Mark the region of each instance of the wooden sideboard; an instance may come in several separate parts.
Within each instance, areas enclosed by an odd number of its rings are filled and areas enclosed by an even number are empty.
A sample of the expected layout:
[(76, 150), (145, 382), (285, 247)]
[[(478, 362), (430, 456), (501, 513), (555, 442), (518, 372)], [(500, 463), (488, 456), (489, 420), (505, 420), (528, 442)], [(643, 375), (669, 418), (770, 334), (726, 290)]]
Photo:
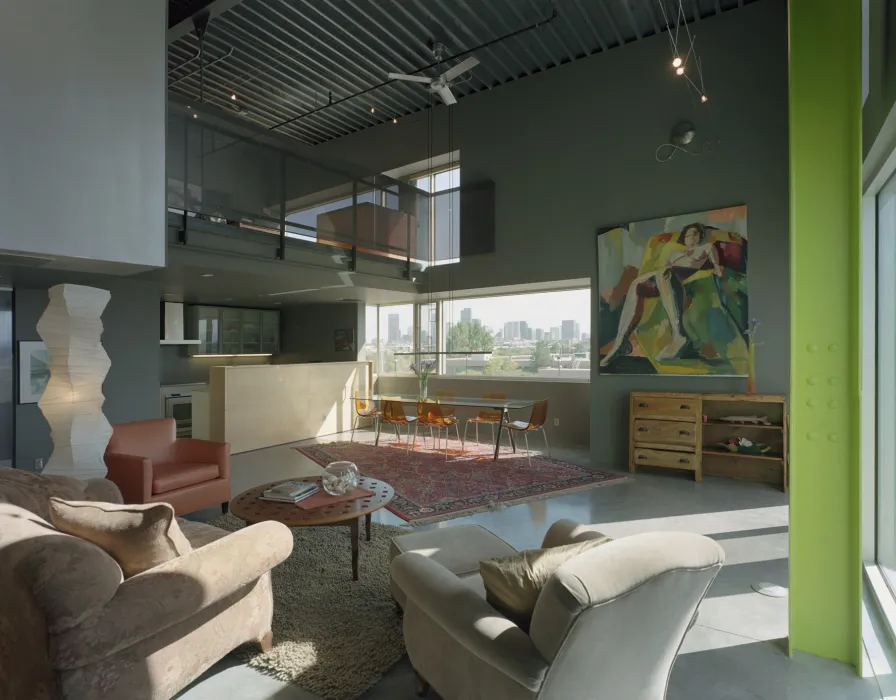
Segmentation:
[[(787, 491), (787, 436), (788, 422), (785, 396), (764, 394), (709, 394), (665, 392), (632, 392), (630, 398), (630, 458), (629, 469), (632, 473), (640, 466), (681, 469), (693, 472), (696, 481), (701, 481), (704, 474), (727, 476), (732, 478), (772, 483)], [(744, 437), (756, 443), (768, 444), (771, 448), (767, 453), (754, 455), (728, 451), (721, 443), (733, 437)], [(771, 424), (731, 423), (721, 419), (730, 416), (762, 416)]]

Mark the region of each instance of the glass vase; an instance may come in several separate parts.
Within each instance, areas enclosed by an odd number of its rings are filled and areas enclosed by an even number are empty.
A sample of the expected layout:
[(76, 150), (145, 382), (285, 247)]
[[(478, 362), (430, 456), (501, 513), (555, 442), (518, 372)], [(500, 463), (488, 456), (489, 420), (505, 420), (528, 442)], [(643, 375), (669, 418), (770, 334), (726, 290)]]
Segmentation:
[(334, 496), (340, 496), (352, 491), (358, 487), (360, 476), (358, 468), (354, 463), (346, 461), (336, 461), (327, 465), (325, 472), (322, 478), (322, 486), (325, 492)]
[(428, 375), (422, 375), (418, 377), (419, 383), (418, 396), (421, 398), (427, 398), (428, 382)]

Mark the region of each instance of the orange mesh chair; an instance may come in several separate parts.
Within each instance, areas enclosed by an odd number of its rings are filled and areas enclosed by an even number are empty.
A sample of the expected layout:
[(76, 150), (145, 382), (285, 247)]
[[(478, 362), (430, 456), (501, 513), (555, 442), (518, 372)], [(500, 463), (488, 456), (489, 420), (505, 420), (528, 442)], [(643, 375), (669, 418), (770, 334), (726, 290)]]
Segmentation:
[(410, 441), (410, 423), (417, 423), (417, 418), (407, 416), (404, 411), (403, 402), (396, 400), (384, 400), (382, 406), (382, 412), (381, 421), (392, 424), (395, 430), (398, 442), (400, 443), (400, 436), (399, 425), (407, 425), (407, 451), (409, 452), (411, 444)]
[[(445, 456), (448, 457), (448, 431), (450, 427), (455, 426), (460, 441), (458, 421), (451, 407), (444, 406), (437, 400), (424, 400), (417, 402), (417, 419), (415, 427), (414, 444), (416, 440), (418, 424), (435, 430), (438, 438), (441, 434), (440, 430), (445, 429)], [(438, 450), (438, 443), (436, 449)]]
[(350, 441), (353, 441), (354, 432), (358, 425), (361, 418), (373, 418), (374, 422), (374, 426), (377, 442), (379, 437), (381, 412), (377, 409), (375, 405), (371, 400), (355, 395), (354, 400), (355, 415), (353, 421)]
[[(477, 444), (479, 441), (478, 428), (479, 424), (491, 424), (492, 436), (493, 445), (495, 441), (495, 426), (500, 425), (504, 413), (504, 409), (483, 409), (474, 417), (466, 420), (462, 443), (462, 449), (465, 442), (468, 428), (471, 423), (475, 425), (475, 437)], [(506, 393), (485, 393), (481, 398), (488, 399), (498, 399), (502, 401), (506, 400)]]
[(550, 451), (545, 429), (545, 424), (547, 419), (548, 405), (548, 400), (541, 400), (534, 404), (528, 423), (521, 421), (512, 421), (504, 425), (504, 429), (508, 430), (508, 435), (512, 437), (511, 431), (520, 432), (524, 435), (527, 453), (527, 458), (531, 467), (531, 460), (528, 443), (528, 432), (537, 431), (541, 431), (543, 435), (548, 456), (550, 457)]

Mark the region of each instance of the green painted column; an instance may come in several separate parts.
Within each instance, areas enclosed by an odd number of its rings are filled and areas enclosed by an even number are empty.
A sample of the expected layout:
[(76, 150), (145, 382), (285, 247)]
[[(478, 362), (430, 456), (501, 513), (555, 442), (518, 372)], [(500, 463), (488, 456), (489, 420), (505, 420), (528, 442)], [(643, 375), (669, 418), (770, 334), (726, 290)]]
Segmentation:
[(791, 353), (790, 648), (857, 665), (860, 659), (861, 565), (859, 519), (859, 273), (861, 161), (861, 0), (790, 0), (790, 254)]

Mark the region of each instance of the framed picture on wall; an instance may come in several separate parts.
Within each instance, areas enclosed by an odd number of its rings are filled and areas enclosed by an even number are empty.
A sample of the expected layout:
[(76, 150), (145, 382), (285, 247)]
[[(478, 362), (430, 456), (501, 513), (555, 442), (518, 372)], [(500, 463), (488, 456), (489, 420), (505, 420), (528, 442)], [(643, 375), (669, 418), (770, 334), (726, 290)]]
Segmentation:
[(335, 347), (335, 352), (350, 352), (354, 351), (354, 333), (353, 329), (340, 329), (334, 331)]
[(37, 403), (42, 395), (50, 378), (49, 357), (45, 343), (41, 341), (20, 341), (19, 346), (19, 404)]

